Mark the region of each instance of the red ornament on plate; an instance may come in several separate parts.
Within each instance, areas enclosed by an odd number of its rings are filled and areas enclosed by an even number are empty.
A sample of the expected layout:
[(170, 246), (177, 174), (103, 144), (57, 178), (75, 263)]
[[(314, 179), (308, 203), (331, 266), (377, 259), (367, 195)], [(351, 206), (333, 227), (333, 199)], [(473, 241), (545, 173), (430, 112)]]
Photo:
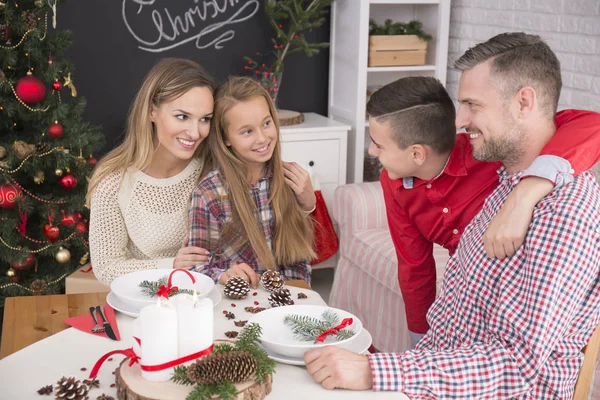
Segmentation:
[(48, 132), (49, 136), (55, 139), (57, 139), (63, 136), (64, 132), (64, 130), (63, 126), (56, 121), (48, 127)]
[(16, 270), (26, 270), (31, 268), (35, 266), (36, 262), (36, 260), (35, 255), (31, 254), (29, 254), (25, 260), (16, 260), (12, 262), (12, 268)]
[(63, 85), (59, 80), (55, 80), (52, 85), (53, 90), (58, 91), (62, 89)]
[(33, 76), (31, 72), (27, 72), (27, 76), (24, 77), (18, 80), (17, 84), (15, 86), (15, 91), (18, 97), (24, 102), (30, 104), (38, 103), (42, 101), (45, 97), (46, 93), (46, 88), (43, 82), (37, 78)]
[(44, 234), (46, 237), (50, 242), (54, 242), (59, 238), (60, 232), (58, 227), (50, 224), (45, 224), (44, 227)]
[(65, 175), (60, 179), (60, 184), (62, 188), (67, 190), (71, 190), (76, 187), (77, 183), (77, 179), (76, 178), (73, 174), (69, 173)]
[(9, 184), (4, 185), (0, 186), (0, 207), (7, 209), (12, 208), (16, 205), (16, 202), (21, 195), (20, 191), (15, 185)]

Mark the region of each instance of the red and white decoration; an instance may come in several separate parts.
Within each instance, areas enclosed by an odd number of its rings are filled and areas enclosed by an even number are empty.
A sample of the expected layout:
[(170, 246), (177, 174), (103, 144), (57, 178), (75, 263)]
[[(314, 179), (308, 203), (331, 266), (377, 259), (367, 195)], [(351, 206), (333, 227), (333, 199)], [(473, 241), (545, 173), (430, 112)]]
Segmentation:
[(9, 184), (4, 185), (0, 186), (0, 207), (7, 209), (13, 208), (17, 203), (17, 201), (21, 195), (21, 191), (15, 185)]

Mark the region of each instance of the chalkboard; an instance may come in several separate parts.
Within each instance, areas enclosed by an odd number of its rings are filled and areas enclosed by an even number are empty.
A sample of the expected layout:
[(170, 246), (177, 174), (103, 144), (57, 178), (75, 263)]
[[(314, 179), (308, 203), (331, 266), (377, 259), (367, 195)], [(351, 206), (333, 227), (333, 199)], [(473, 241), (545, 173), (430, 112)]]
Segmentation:
[[(213, 77), (217, 84), (230, 75), (246, 75), (243, 57), (267, 53), (272, 46), (273, 31), (264, 13), (264, 0), (71, 0), (57, 7), (57, 29), (70, 29), (73, 34), (73, 44), (65, 54), (72, 62), (75, 70), (74, 81), (79, 93), (89, 100), (83, 119), (91, 123), (101, 125), (107, 143), (100, 155), (106, 153), (122, 140), (127, 112), (135, 94), (149, 69), (162, 57), (183, 57), (198, 61)], [(310, 58), (300, 52), (287, 56), (278, 103), (281, 108), (326, 115), (327, 109), (329, 52), (325, 50)], [(313, 42), (329, 42), (329, 22), (307, 35)]]

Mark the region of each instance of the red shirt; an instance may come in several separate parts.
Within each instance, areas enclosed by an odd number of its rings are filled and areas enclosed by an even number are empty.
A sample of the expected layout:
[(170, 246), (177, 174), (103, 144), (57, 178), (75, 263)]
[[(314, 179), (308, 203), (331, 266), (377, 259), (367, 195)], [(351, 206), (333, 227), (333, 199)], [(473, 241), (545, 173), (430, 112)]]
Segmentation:
[[(427, 311), (435, 299), (436, 275), (433, 247), (434, 242), (449, 250), (450, 255), (454, 254), (463, 230), (482, 207), (484, 200), (499, 184), (497, 171), (502, 165), (498, 162), (490, 163), (477, 161), (472, 156), (472, 150), (468, 134), (458, 134), (447, 164), (443, 172), (429, 182), (414, 178), (412, 189), (403, 188), (403, 179), (391, 180), (384, 168), (380, 179), (383, 190), (391, 236), (396, 249), (398, 264), (398, 277), (405, 304), (409, 331), (416, 333), (425, 333), (429, 327), (426, 320)], [(591, 168), (600, 158), (600, 114), (591, 112), (575, 110), (567, 110), (557, 113), (556, 120), (557, 132), (540, 154), (552, 154), (568, 159), (576, 175)]]

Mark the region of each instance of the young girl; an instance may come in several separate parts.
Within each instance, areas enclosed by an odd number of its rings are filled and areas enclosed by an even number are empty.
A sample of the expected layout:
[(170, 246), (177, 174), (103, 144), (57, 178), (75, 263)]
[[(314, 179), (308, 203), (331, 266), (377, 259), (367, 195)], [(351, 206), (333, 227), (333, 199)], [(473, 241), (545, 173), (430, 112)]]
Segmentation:
[(278, 270), (286, 279), (302, 279), (310, 284), (311, 272), (309, 262), (315, 255), (313, 248), (313, 232), (308, 214), (313, 211), (316, 203), (314, 192), (307, 172), (295, 164), (282, 163), (279, 136), (279, 127), (274, 106), (268, 93), (252, 79), (243, 77), (232, 77), (215, 91), (215, 117), (213, 123), (214, 132), (209, 137), (209, 146), (217, 167), (203, 179), (193, 193), (189, 214), (190, 224), (190, 245), (205, 248), (211, 252), (210, 261), (195, 268), (223, 285), (231, 276), (242, 276), (255, 288), (261, 273), (267, 270)]
[(116, 276), (143, 269), (168, 268), (189, 268), (208, 259), (206, 250), (198, 247), (187, 247), (186, 239), (187, 213), (191, 193), (199, 180), (207, 146), (202, 143), (209, 133), (214, 104), (212, 83), (210, 77), (197, 63), (182, 59), (164, 59), (149, 72), (133, 103), (128, 117), (127, 132), (124, 142), (105, 156), (97, 165), (89, 184), (87, 199), (91, 212), (89, 238), (93, 270), (97, 278), (107, 286)]

